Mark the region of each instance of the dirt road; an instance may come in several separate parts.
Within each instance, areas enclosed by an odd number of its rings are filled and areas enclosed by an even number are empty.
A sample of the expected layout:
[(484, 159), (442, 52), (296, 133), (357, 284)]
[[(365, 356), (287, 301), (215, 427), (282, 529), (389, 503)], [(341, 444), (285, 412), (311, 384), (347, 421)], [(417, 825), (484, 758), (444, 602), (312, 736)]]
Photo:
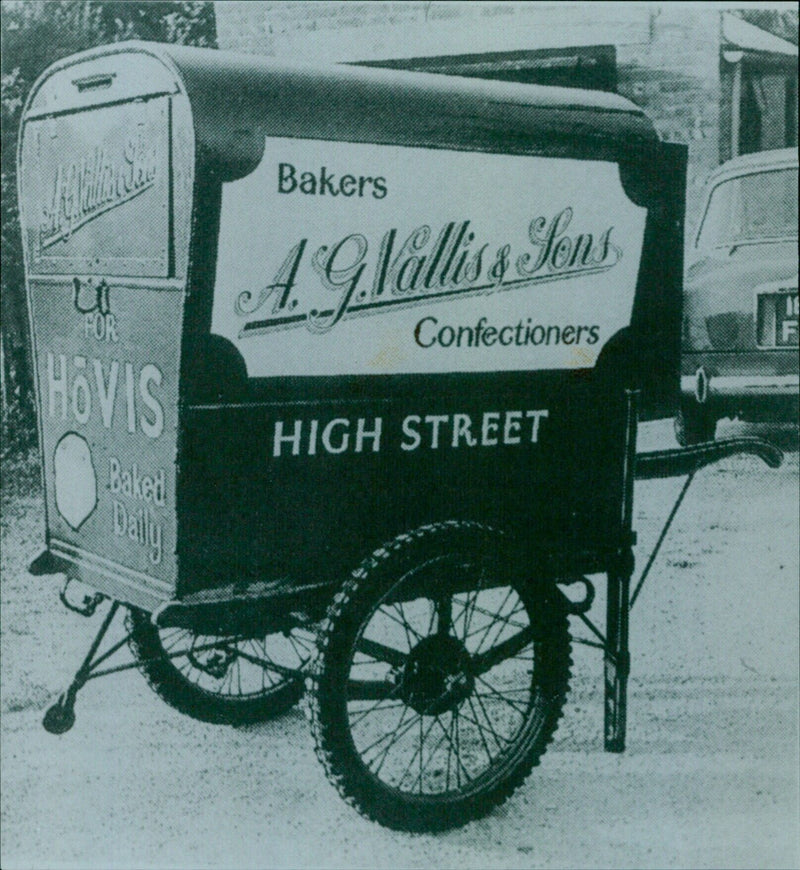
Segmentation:
[[(76, 728), (59, 738), (45, 733), (40, 724), (43, 711), (68, 680), (85, 651), (94, 623), (65, 612), (57, 600), (57, 579), (28, 576), (24, 565), (40, 551), (42, 514), (38, 495), (4, 496), (2, 523), (2, 864), (3, 868), (178, 867), (796, 867), (800, 864), (798, 786), (798, 453), (794, 436), (783, 468), (771, 472), (753, 458), (734, 458), (699, 473), (632, 617), (628, 749), (619, 757), (602, 752), (602, 686), (599, 653), (577, 646), (571, 695), (555, 741), (542, 764), (510, 801), (487, 818), (442, 835), (408, 835), (384, 830), (361, 819), (340, 801), (315, 759), (306, 722), (299, 710), (264, 725), (235, 729), (197, 723), (164, 706), (135, 671), (91, 683), (78, 698)], [(636, 484), (637, 555), (641, 566), (682, 481), (671, 480)], [(641, 449), (674, 443), (667, 426), (643, 426)], [(600, 594), (592, 614), (602, 622), (604, 603)]]

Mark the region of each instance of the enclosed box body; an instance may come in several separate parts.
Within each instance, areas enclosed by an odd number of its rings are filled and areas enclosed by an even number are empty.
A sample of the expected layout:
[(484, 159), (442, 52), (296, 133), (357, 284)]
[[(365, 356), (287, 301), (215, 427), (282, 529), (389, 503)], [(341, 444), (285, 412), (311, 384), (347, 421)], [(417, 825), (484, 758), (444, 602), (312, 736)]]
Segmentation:
[(148, 610), (215, 590), (264, 584), (305, 588), (337, 582), (380, 542), (429, 521), (469, 518), (510, 530), (523, 542), (533, 570), (552, 573), (603, 570), (625, 542), (620, 515), (625, 444), (625, 388), (640, 389), (648, 411), (671, 413), (678, 386), (685, 149), (662, 145), (640, 110), (614, 95), (343, 67), (318, 70), (187, 48), (128, 43), (92, 51), (57, 64), (41, 77), (26, 106), (20, 142), (20, 196), (39, 399), (49, 550), (105, 594)]

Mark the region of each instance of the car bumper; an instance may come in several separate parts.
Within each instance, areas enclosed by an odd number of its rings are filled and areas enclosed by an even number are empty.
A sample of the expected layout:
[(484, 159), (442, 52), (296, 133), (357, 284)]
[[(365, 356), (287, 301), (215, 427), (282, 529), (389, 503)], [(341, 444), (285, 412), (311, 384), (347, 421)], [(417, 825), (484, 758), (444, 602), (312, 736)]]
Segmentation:
[(698, 402), (703, 404), (715, 398), (742, 397), (763, 398), (796, 396), (800, 390), (800, 375), (735, 375), (709, 376), (701, 366), (694, 375), (685, 375), (681, 377), (681, 391), (684, 397), (693, 398)]

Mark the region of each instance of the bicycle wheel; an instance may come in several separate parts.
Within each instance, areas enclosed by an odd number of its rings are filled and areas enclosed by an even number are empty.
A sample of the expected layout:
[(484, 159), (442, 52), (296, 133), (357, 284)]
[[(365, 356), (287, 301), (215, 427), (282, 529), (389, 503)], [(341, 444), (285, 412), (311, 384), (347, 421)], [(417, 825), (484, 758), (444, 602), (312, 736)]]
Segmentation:
[(303, 694), (303, 681), (297, 673), (311, 658), (314, 650), (314, 638), (309, 632), (295, 629), (286, 634), (273, 634), (259, 638), (216, 637), (204, 636), (184, 628), (160, 628), (153, 625), (148, 613), (129, 607), (126, 623), (129, 633), (129, 646), (150, 686), (166, 703), (183, 713), (202, 721), (226, 724), (239, 724), (260, 721), (279, 715), (292, 707)]
[(453, 522), (429, 526), (399, 538), (374, 553), (342, 588), (332, 603), (320, 635), (320, 652), (309, 679), (312, 725), (318, 753), (328, 775), (343, 797), (364, 815), (389, 827), (408, 830), (436, 830), (463, 824), (500, 804), (520, 785), (546, 749), (560, 717), (569, 684), (570, 647), (566, 613), (555, 589), (518, 581), (506, 567), (500, 535), (478, 524)]

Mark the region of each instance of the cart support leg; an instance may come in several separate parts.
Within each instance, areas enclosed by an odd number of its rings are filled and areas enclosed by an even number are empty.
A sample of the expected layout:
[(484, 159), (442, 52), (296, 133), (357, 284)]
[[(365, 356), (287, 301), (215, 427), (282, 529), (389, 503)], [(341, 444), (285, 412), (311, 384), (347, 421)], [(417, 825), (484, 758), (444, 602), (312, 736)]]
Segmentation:
[(625, 750), (627, 694), (627, 682), (630, 669), (629, 635), (630, 585), (635, 563), (632, 545), (633, 489), (636, 461), (636, 443), (639, 395), (637, 391), (626, 391), (627, 408), (624, 457), (621, 479), (622, 492), (620, 522), (620, 540), (627, 542), (618, 551), (608, 573), (607, 593), (606, 638), (604, 654), (605, 695), (604, 716), (604, 742), (606, 751), (620, 753)]
[(628, 642), (628, 626), (630, 585), (631, 573), (625, 570), (608, 574), (607, 614), (606, 623), (606, 641), (604, 659), (605, 686), (604, 729), (605, 751), (619, 753), (625, 750), (627, 693), (627, 681), (630, 669), (630, 656)]
[(77, 693), (88, 680), (91, 674), (94, 656), (114, 618), (119, 607), (119, 602), (113, 601), (90, 648), (69, 687), (61, 694), (56, 702), (47, 711), (43, 720), (43, 726), (49, 733), (61, 734), (71, 729), (75, 720), (74, 706)]

